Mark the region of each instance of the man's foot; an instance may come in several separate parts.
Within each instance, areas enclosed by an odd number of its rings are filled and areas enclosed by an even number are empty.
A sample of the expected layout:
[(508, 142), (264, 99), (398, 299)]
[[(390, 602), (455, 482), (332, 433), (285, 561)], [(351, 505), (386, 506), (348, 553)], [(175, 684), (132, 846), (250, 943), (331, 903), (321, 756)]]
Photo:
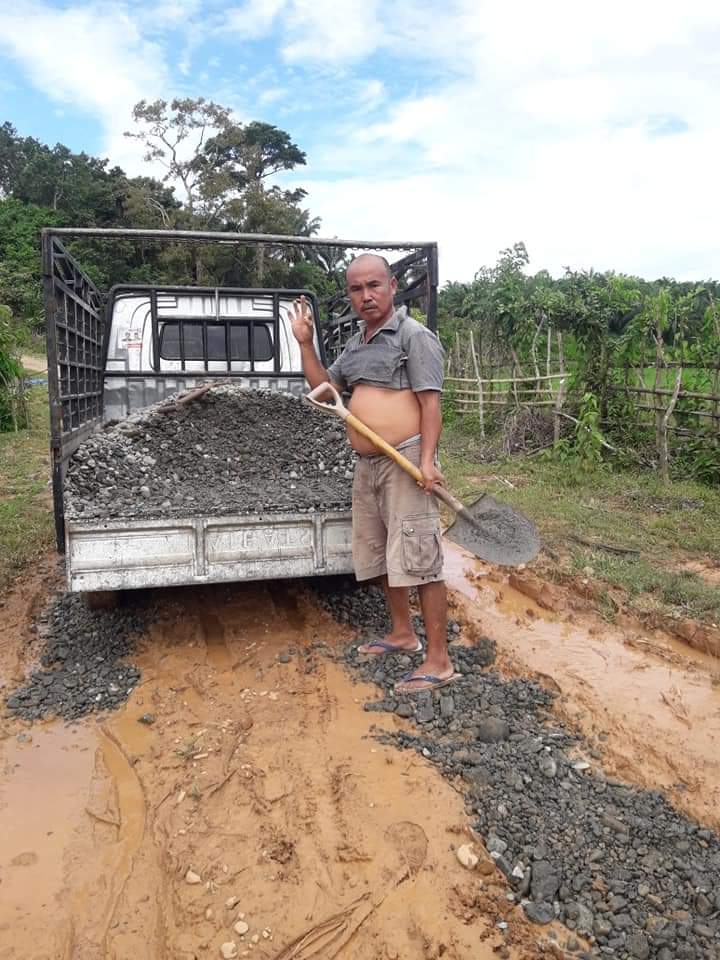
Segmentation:
[(433, 669), (430, 664), (423, 663), (415, 670), (407, 674), (394, 684), (394, 693), (403, 694), (412, 694), (444, 687), (452, 683), (461, 676), (455, 672), (452, 662), (447, 669)]
[(406, 637), (396, 637), (392, 635), (388, 635), (383, 639), (369, 641), (357, 647), (357, 652), (364, 655), (373, 656), (381, 656), (396, 653), (417, 653), (422, 651), (422, 645), (419, 639), (413, 635)]

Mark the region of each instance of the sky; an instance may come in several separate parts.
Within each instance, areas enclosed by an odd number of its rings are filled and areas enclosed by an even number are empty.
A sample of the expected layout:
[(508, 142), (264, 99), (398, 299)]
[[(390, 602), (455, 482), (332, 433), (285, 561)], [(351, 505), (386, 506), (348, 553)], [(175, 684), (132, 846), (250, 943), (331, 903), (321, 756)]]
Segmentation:
[(608, 269), (650, 278), (665, 276), (694, 280), (720, 276), (720, 4), (715, 0), (442, 0), (243, 0), (6, 0), (0, 3), (0, 122), (10, 120), (21, 134), (107, 157), (131, 174), (151, 173), (138, 144), (122, 135), (132, 127), (131, 108), (141, 99), (203, 96), (231, 109), (239, 121), (261, 120), (284, 128), (307, 155), (308, 162), (284, 181), (308, 190), (307, 206), (323, 222), (319, 235), (344, 239), (438, 241), (442, 281), (466, 281), (516, 241), (527, 244), (531, 270)]

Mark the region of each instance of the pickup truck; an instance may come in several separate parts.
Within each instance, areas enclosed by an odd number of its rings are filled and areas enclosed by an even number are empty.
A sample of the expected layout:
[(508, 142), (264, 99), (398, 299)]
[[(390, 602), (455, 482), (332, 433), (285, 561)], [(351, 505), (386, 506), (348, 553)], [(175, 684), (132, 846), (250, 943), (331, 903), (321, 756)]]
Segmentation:
[[(69, 591), (91, 592), (216, 582), (342, 574), (351, 572), (351, 511), (292, 512), (234, 516), (203, 515), (201, 509), (191, 516), (162, 519), (114, 518), (75, 519), (65, 516), (64, 485), (69, 460), (82, 442), (109, 420), (120, 420), (163, 399), (218, 377), (251, 389), (279, 390), (300, 396), (306, 389), (297, 345), (290, 328), (288, 309), (301, 292), (314, 309), (316, 349), (325, 360), (318, 302), (311, 291), (124, 284), (102, 294), (62, 242), (66, 235), (111, 240), (121, 237), (217, 242), (310, 243), (309, 238), (263, 237), (235, 234), (200, 234), (187, 231), (150, 231), (50, 228), (43, 231), (43, 265), (47, 333), (53, 491), (58, 549), (64, 554)], [(403, 258), (415, 267), (422, 256), (436, 264), (435, 245), (397, 244), (398, 249), (420, 249), (420, 254)], [(418, 296), (421, 285), (415, 277), (405, 303)], [(345, 246), (373, 249), (383, 245), (357, 242)], [(340, 242), (313, 240), (313, 244), (340, 246)], [(427, 286), (435, 298), (436, 282)]]

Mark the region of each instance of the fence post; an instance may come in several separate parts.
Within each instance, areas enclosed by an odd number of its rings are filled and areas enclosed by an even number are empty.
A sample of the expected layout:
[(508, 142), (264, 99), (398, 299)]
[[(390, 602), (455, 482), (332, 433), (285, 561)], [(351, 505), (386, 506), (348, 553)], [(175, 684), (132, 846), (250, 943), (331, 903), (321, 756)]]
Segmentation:
[[(564, 401), (565, 389), (565, 376), (563, 343), (562, 336), (562, 332), (558, 329), (557, 337), (559, 360), (559, 371), (562, 376), (559, 382), (554, 407), (553, 430), (554, 444), (557, 444), (560, 438), (560, 415)], [(549, 385), (552, 383), (548, 381)]]
[(551, 326), (548, 326), (547, 337), (546, 364), (546, 375), (549, 377), (551, 373), (551, 355), (552, 341), (553, 331)]
[(683, 367), (680, 365), (677, 372), (675, 385), (672, 396), (668, 405), (661, 418), (658, 426), (659, 456), (659, 470), (661, 478), (665, 483), (669, 483), (668, 448), (668, 429), (669, 421), (677, 402), (682, 380)]
[(483, 385), (480, 373), (474, 339), (474, 335), (472, 329), (470, 331), (470, 340), (471, 354), (478, 387), (478, 404), (480, 435), (482, 440), (485, 440), (484, 420)]
[(520, 366), (515, 348), (511, 346), (511, 352), (513, 363), (513, 373), (512, 388), (516, 406), (519, 406), (517, 387), (517, 378), (522, 377), (522, 369)]

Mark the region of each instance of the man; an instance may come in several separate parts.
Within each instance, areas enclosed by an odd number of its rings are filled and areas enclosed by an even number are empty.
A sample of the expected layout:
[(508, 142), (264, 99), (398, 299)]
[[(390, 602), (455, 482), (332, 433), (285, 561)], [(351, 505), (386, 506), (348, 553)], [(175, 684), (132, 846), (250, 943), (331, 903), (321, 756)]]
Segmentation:
[(359, 456), (353, 484), (353, 559), (357, 580), (381, 579), (391, 613), (392, 631), (383, 639), (363, 644), (358, 651), (374, 657), (397, 652), (419, 652), (423, 649), (413, 630), (410, 617), (409, 586), (418, 587), (428, 646), (422, 663), (395, 685), (396, 692), (411, 693), (444, 686), (456, 678), (447, 650), (447, 599), (442, 573), (442, 553), (438, 507), (430, 492), (443, 478), (435, 460), (442, 425), (440, 401), (443, 377), (443, 351), (436, 336), (392, 303), (398, 285), (384, 257), (364, 253), (352, 261), (347, 272), (347, 286), (351, 304), (360, 321), (360, 332), (351, 338), (340, 357), (326, 371), (314, 349), (312, 317), (303, 299), (294, 303), (293, 332), (300, 346), (304, 372), (312, 389), (329, 380), (339, 392), (351, 391), (350, 411), (421, 469), (424, 481), (423, 488), (389, 458), (383, 455), (366, 439), (348, 426), (349, 440)]

